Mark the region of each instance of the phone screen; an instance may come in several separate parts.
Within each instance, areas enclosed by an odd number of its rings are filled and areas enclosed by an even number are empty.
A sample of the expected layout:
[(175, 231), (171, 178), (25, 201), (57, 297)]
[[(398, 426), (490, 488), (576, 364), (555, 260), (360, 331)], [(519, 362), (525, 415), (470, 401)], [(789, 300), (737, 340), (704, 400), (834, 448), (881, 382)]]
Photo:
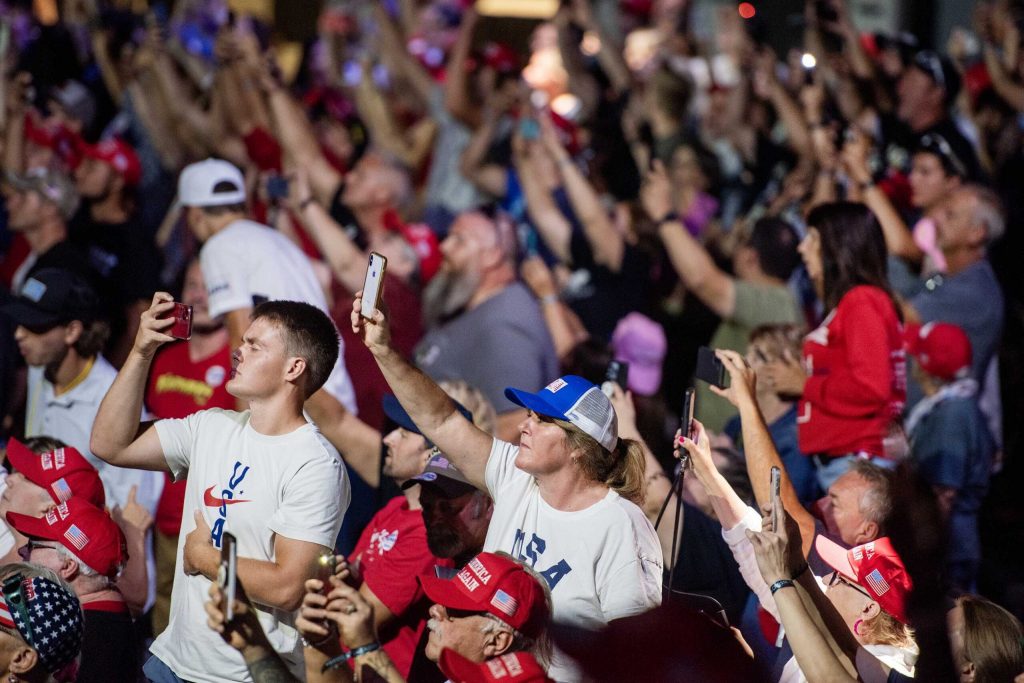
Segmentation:
[(368, 264), (362, 292), (361, 316), (367, 319), (372, 319), (375, 310), (379, 309), (383, 286), (383, 280), (386, 269), (387, 260), (384, 256), (372, 251), (369, 256)]
[(226, 621), (230, 622), (233, 618), (233, 604), (236, 597), (237, 575), (237, 540), (230, 532), (224, 532), (221, 541), (221, 566), (218, 576), (221, 588), (225, 597), (224, 613)]

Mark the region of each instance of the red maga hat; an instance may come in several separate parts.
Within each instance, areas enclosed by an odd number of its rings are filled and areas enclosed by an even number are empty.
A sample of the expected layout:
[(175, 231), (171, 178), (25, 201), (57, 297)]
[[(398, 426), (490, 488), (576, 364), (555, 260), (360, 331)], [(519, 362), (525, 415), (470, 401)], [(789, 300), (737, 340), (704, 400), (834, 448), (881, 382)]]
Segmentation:
[(928, 374), (943, 380), (950, 380), (965, 376), (970, 370), (972, 358), (972, 348), (969, 338), (961, 328), (953, 324), (938, 322), (930, 322), (923, 325), (917, 324), (910, 324), (905, 327), (904, 338), (906, 351), (917, 360), (922, 369)]
[(102, 482), (96, 469), (73, 447), (64, 447), (43, 453), (36, 453), (12, 437), (7, 443), (7, 456), (12, 466), (33, 483), (47, 490), (57, 504), (67, 501), (71, 496), (83, 498), (95, 506), (102, 509), (105, 505), (105, 496)]
[(882, 609), (903, 623), (907, 623), (906, 602), (913, 585), (906, 568), (887, 537), (883, 537), (847, 550), (824, 536), (818, 535), (815, 541), (815, 548), (823, 560), (845, 578), (866, 590), (869, 596), (880, 605)]
[(53, 541), (61, 544), (72, 554), (101, 575), (115, 578), (128, 559), (125, 536), (122, 531), (106, 511), (95, 507), (82, 498), (72, 498), (38, 518), (14, 512), (6, 512), (6, 519), (12, 527), (25, 536)]
[(552, 679), (547, 676), (543, 668), (532, 655), (526, 652), (517, 652), (501, 655), (481, 663), (474, 662), (446, 647), (441, 654), (439, 664), (442, 671), (452, 683), (550, 683)]
[(101, 141), (94, 145), (84, 144), (81, 149), (83, 157), (92, 158), (104, 162), (111, 166), (117, 173), (123, 177), (126, 185), (133, 187), (137, 185), (141, 179), (142, 171), (141, 164), (133, 148), (123, 141), (117, 138), (109, 138)]

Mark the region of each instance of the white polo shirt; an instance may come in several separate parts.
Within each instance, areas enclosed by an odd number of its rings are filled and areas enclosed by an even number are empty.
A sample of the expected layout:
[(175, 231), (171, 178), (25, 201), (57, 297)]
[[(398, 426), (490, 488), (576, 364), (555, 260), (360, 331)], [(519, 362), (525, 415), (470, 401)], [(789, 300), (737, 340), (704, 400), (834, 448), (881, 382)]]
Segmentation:
[[(116, 504), (124, 506), (133, 485), (137, 487), (136, 500), (154, 516), (163, 486), (163, 473), (113, 466), (94, 456), (89, 449), (90, 434), (101, 402), (118, 373), (109, 362), (100, 355), (63, 393), (56, 394), (53, 384), (44, 377), (44, 367), (30, 367), (28, 371), (28, 389), (25, 431), (26, 436), (48, 436), (58, 439), (75, 448), (97, 469), (104, 486), (107, 506), (111, 508)], [(155, 566), (150, 545), (147, 541), (147, 568), (149, 580), (146, 609), (151, 606), (155, 597)], [(149, 416), (139, 415), (141, 420)]]

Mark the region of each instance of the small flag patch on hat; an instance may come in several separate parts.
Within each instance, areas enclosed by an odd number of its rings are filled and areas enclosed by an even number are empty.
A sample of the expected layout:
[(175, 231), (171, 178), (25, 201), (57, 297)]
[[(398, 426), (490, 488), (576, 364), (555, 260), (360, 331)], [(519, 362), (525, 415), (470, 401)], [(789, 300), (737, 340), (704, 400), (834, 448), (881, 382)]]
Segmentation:
[(514, 617), (519, 607), (519, 601), (504, 591), (499, 589), (492, 598), (491, 605), (510, 617)]
[(63, 477), (51, 483), (51, 487), (61, 502), (65, 502), (72, 497), (72, 492), (70, 486)]
[(64, 534), (64, 537), (68, 540), (79, 550), (81, 550), (88, 544), (89, 540), (88, 536), (77, 527), (77, 525), (72, 524)]
[(875, 569), (866, 576), (866, 580), (876, 595), (880, 596), (885, 594), (891, 588), (887, 582), (882, 576), (879, 570)]

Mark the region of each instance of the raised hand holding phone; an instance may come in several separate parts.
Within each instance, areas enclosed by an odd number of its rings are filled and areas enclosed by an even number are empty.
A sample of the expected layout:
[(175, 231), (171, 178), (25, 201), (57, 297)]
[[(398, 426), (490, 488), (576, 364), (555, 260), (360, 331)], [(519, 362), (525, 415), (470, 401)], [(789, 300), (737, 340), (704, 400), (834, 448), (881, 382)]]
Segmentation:
[(383, 288), (383, 281), (387, 265), (387, 258), (376, 252), (370, 252), (367, 268), (362, 291), (362, 302), (360, 314), (364, 319), (372, 320), (376, 309), (380, 308), (381, 299)]

